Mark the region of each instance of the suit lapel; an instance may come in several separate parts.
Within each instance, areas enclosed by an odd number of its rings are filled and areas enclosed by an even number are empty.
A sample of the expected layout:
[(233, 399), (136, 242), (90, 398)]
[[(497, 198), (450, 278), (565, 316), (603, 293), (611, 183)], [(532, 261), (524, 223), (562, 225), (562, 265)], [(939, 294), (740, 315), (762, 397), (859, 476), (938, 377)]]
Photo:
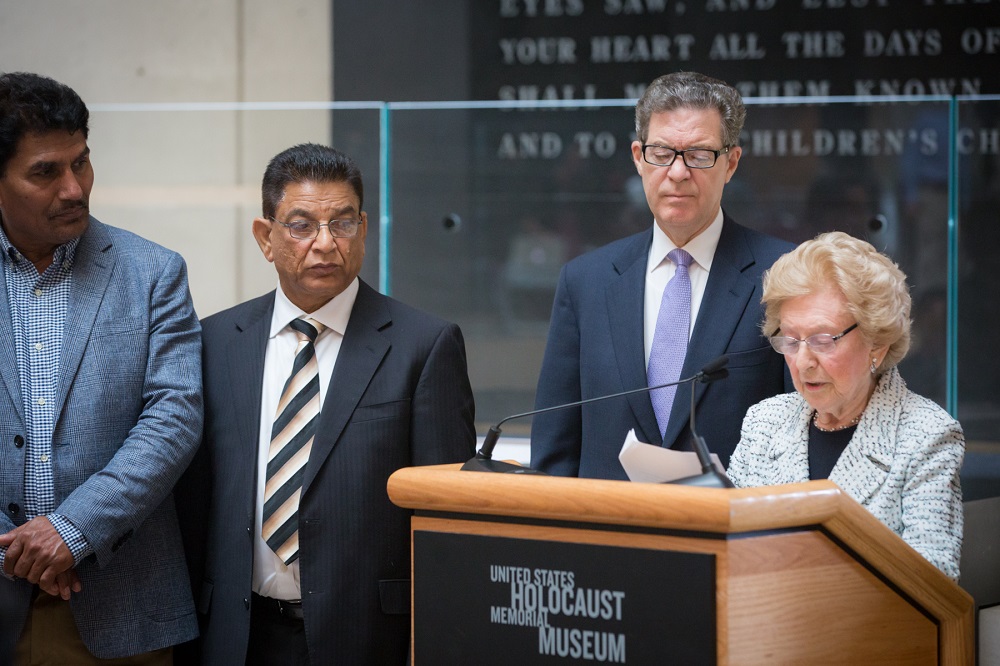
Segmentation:
[[(607, 287), (606, 297), (612, 346), (619, 370), (622, 390), (629, 390), (647, 385), (644, 344), (644, 296), (647, 259), (652, 240), (652, 228), (648, 232), (637, 234), (613, 262), (613, 267), (620, 277)], [(641, 431), (636, 433), (639, 440), (659, 445), (661, 440), (655, 414), (648, 393), (642, 392), (627, 396), (627, 400)]]
[[(11, 317), (10, 305), (6, 285), (6, 268), (0, 271), (0, 374), (14, 408), (24, 424), (24, 408), (20, 385), (15, 346), (16, 345)], [(0, 258), (6, 267), (6, 260)]]
[(800, 396), (797, 408), (779, 423), (773, 437), (771, 449), (776, 454), (772, 461), (773, 486), (801, 482), (809, 480), (809, 466), (808, 449), (809, 425), (813, 410)]
[(391, 318), (384, 298), (361, 280), (359, 290), (341, 346), (322, 408), (319, 424), (304, 476), (302, 495), (307, 493), (311, 483), (341, 437), (361, 398), (390, 348), (390, 343), (380, 331), (391, 323)]
[[(757, 283), (745, 275), (745, 271), (755, 264), (755, 259), (745, 239), (742, 229), (726, 216), (685, 360), (680, 377), (692, 376), (709, 362), (725, 352), (729, 343), (748, 307), (756, 307), (750, 301)], [(690, 413), (690, 388), (681, 387), (677, 392), (664, 440), (667, 446), (672, 446), (688, 421)], [(708, 387), (705, 383), (695, 383), (694, 387), (696, 405)]]
[(115, 262), (111, 238), (103, 224), (91, 217), (87, 231), (83, 234), (76, 250), (72, 272), (72, 282), (60, 360), (59, 382), (55, 414), (60, 414), (72, 383), (79, 368), (114, 268)]
[(864, 505), (873, 493), (881, 487), (888, 479), (895, 456), (896, 429), (901, 418), (901, 406), (905, 398), (905, 386), (897, 370), (893, 369), (881, 378), (846, 449), (832, 470), (829, 478), (836, 483), (849, 495)]
[[(237, 426), (240, 441), (253, 443), (252, 451), (256, 451), (259, 438), (262, 396), (262, 384), (265, 356), (274, 304), (274, 292), (252, 301), (237, 320), (230, 340), (227, 345), (227, 362), (234, 403), (239, 406), (234, 412), (239, 416)], [(256, 463), (256, 455), (251, 456)]]

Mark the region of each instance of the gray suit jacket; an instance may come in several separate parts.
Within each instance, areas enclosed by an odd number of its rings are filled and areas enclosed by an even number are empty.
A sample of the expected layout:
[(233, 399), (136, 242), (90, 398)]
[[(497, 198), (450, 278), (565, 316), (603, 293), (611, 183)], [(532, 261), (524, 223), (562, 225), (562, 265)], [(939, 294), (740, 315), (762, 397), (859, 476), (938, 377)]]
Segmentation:
[[(652, 228), (576, 258), (563, 268), (555, 297), (548, 340), (536, 394), (537, 409), (647, 386), (643, 328), (646, 261), (652, 241)], [(760, 303), (762, 273), (794, 245), (742, 227), (726, 217), (680, 376), (689, 377), (722, 353), (729, 356), (729, 378), (709, 384), (694, 384), (698, 431), (725, 464), (739, 439), (739, 426), (749, 405), (792, 388), (782, 357), (774, 352), (758, 327), (764, 315)], [(531, 466), (556, 475), (619, 479), (627, 478), (617, 456), (630, 428), (641, 441), (673, 448), (690, 448), (690, 388), (679, 388), (665, 434), (661, 437), (649, 394), (641, 393), (534, 416), (531, 431)]]
[[(959, 477), (964, 457), (964, 436), (960, 425), (938, 405), (908, 390), (896, 368), (882, 376), (852, 438), (828, 477), (952, 579), (958, 579), (963, 525), (963, 508)], [(728, 469), (729, 478), (740, 488), (809, 481), (808, 443), (809, 423), (814, 411), (797, 392), (769, 399), (749, 409), (743, 425), (741, 440)]]
[[(196, 636), (197, 627), (171, 489), (196, 451), (202, 423), (200, 329), (190, 298), (184, 261), (179, 255), (128, 232), (91, 220), (75, 254), (70, 301), (61, 353), (53, 447), (53, 471), (57, 513), (65, 516), (81, 531), (95, 552), (76, 567), (83, 589), (70, 601), (78, 629), (88, 649), (100, 658), (122, 657), (173, 645)], [(26, 433), (4, 271), (0, 270), (0, 509), (0, 533), (25, 523), (24, 469), (26, 447), (13, 444)], [(6, 598), (10, 617), (0, 618), (0, 655), (16, 643), (29, 609), (32, 585), (0, 577), (0, 598)]]
[[(303, 480), (299, 511), (300, 571), (306, 638), (312, 664), (388, 665), (405, 663), (409, 645), (410, 512), (391, 504), (386, 491), (388, 476), (401, 467), (466, 461), (475, 453), (474, 402), (468, 377), (463, 337), (458, 327), (380, 294), (362, 281), (332, 376)], [(219, 666), (245, 663), (249, 632), (257, 458), (264, 360), (274, 302), (273, 292), (207, 318), (203, 323), (206, 414), (204, 444), (184, 481), (181, 503), (192, 508), (184, 524), (199, 580), (199, 609), (205, 620), (202, 642), (203, 663)]]

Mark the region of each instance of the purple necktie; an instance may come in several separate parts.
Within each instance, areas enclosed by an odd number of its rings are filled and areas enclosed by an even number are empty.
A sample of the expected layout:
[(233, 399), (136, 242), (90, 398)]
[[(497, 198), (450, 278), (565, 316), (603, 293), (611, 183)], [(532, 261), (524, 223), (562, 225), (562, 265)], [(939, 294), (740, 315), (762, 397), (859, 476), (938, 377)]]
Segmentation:
[[(688, 267), (692, 260), (692, 256), (682, 249), (675, 249), (666, 255), (676, 266), (675, 274), (665, 287), (657, 318), (647, 373), (648, 386), (653, 386), (679, 380), (686, 354), (690, 327), (691, 297), (691, 285)], [(677, 387), (667, 387), (650, 392), (651, 398), (661, 435), (665, 433)]]

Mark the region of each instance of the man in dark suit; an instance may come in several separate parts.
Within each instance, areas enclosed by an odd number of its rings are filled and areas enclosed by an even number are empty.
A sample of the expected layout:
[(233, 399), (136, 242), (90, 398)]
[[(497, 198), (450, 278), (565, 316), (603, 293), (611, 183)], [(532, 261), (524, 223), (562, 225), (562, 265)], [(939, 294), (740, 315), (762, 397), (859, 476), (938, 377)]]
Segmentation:
[(361, 173), (349, 157), (331, 148), (309, 144), (292, 147), (271, 159), (263, 179), (263, 215), (253, 221), (253, 233), (265, 257), (276, 266), (278, 290), (207, 318), (203, 323), (206, 423), (202, 448), (184, 487), (209, 483), (211, 490), (201, 495), (208, 522), (199, 610), (204, 614), (202, 656), (206, 664), (404, 664), (409, 649), (409, 513), (389, 502), (385, 483), (392, 472), (406, 466), (465, 461), (475, 452), (474, 406), (460, 328), (380, 294), (359, 279), (367, 227)]
[[(561, 271), (536, 398), (536, 409), (689, 377), (720, 354), (729, 355), (729, 377), (714, 384), (695, 384), (699, 433), (726, 464), (739, 439), (740, 425), (747, 409), (760, 400), (793, 388), (780, 355), (774, 353), (758, 327), (764, 315), (760, 305), (761, 274), (792, 245), (742, 227), (721, 210), (721, 197), (741, 158), (739, 136), (746, 114), (738, 90), (701, 74), (681, 72), (660, 77), (649, 86), (635, 108), (637, 139), (632, 145), (633, 159), (655, 221), (651, 229), (613, 243), (569, 262)], [(617, 455), (630, 428), (641, 441), (673, 448), (690, 448), (689, 416), (690, 388), (662, 389), (534, 416), (531, 437), (531, 467), (556, 475), (626, 479)]]

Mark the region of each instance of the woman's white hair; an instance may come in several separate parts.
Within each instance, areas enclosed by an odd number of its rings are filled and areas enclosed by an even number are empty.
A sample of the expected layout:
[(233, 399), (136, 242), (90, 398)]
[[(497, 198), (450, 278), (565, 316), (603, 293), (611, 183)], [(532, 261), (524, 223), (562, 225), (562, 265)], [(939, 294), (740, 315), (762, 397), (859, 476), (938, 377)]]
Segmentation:
[(859, 331), (876, 347), (886, 345), (889, 349), (876, 370), (881, 374), (898, 364), (909, 350), (911, 331), (911, 299), (905, 275), (891, 259), (878, 251), (869, 243), (842, 232), (828, 232), (802, 243), (795, 249), (779, 258), (764, 275), (762, 302), (765, 306), (765, 319), (761, 327), (766, 336), (774, 335), (781, 325), (779, 313), (783, 303), (792, 298), (813, 294), (831, 286), (839, 290), (847, 302), (847, 309), (858, 324)]

